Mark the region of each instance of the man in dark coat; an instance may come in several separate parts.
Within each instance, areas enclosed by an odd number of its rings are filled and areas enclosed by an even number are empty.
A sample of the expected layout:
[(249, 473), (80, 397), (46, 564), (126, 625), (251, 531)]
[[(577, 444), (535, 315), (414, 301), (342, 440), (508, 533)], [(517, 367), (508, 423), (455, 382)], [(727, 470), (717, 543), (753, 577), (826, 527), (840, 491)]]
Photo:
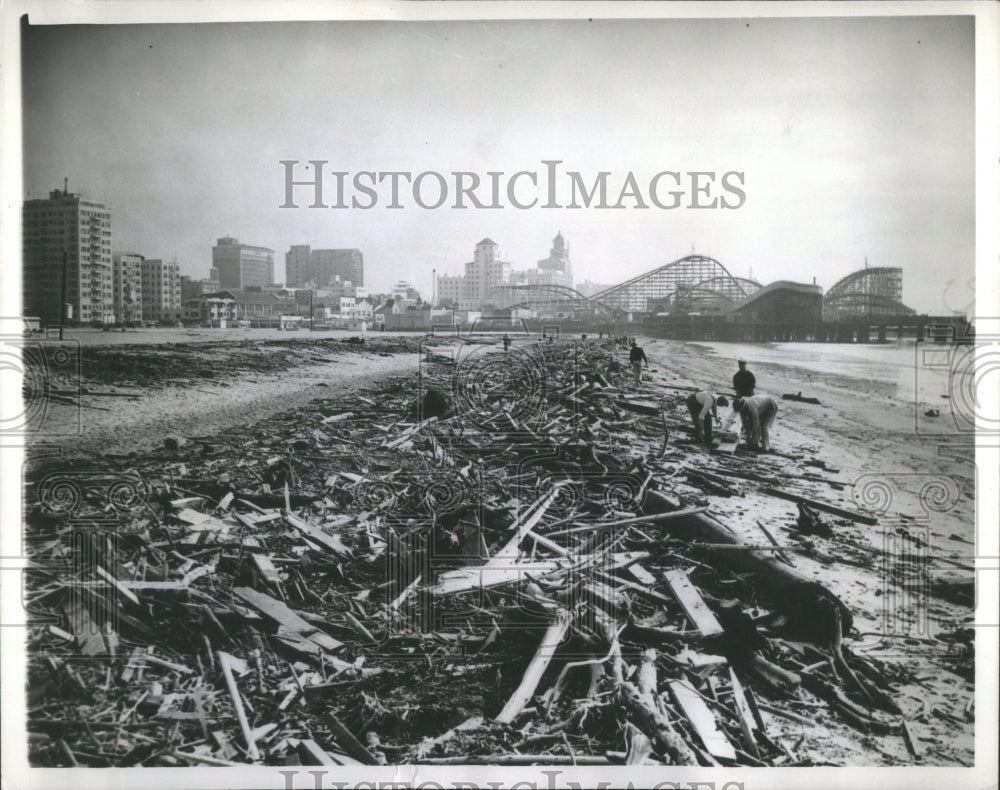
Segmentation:
[(635, 378), (635, 386), (639, 386), (641, 382), (641, 372), (644, 364), (648, 366), (648, 361), (643, 349), (638, 345), (634, 339), (631, 342), (631, 346), (629, 354), (629, 360), (634, 372)]
[(738, 360), (739, 371), (733, 377), (733, 387), (738, 397), (752, 397), (754, 393), (756, 383), (755, 376), (746, 368), (747, 362), (743, 357)]

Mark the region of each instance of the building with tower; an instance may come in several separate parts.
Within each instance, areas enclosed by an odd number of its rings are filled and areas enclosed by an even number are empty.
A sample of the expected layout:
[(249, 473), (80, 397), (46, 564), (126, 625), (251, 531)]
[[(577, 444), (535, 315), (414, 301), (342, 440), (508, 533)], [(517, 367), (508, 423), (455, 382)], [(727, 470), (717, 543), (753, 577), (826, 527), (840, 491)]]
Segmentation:
[(563, 285), (569, 287), (573, 287), (572, 269), (568, 247), (560, 231), (554, 239), (549, 258), (537, 261), (537, 271), (543, 274), (542, 279), (550, 280), (541, 284)]
[(476, 245), (473, 260), (466, 263), (462, 294), (460, 301), (463, 308), (477, 308), (489, 303), (491, 289), (495, 286), (509, 284), (511, 276), (511, 263), (499, 259), (499, 244), (486, 237)]

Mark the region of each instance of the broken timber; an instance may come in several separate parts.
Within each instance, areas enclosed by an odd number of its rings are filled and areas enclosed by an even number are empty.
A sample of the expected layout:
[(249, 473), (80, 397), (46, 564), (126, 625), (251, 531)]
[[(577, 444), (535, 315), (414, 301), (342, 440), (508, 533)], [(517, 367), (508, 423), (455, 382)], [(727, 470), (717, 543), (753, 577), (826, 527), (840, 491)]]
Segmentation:
[(519, 686), (496, 718), (497, 722), (510, 724), (517, 718), (533, 695), (555, 652), (562, 642), (571, 622), (570, 612), (561, 609), (543, 636), (535, 655), (524, 674)]
[(275, 599), (270, 596), (247, 587), (235, 587), (233, 592), (257, 610), (286, 629), (297, 637), (313, 642), (317, 647), (327, 651), (334, 651), (342, 647), (343, 643), (320, 631), (297, 614), (282, 602)]
[(693, 586), (684, 570), (676, 569), (669, 571), (665, 571), (664, 576), (673, 593), (684, 610), (688, 618), (701, 633), (705, 637), (717, 636), (725, 632), (715, 616), (705, 603), (697, 588)]
[(819, 501), (771, 487), (762, 487), (761, 492), (766, 494), (801, 504), (807, 505), (815, 509), (819, 510), (866, 525), (874, 526), (878, 524), (878, 519), (872, 516), (848, 510)]
[[(709, 549), (709, 555), (718, 559), (720, 563), (740, 572), (751, 574), (762, 588), (773, 595), (777, 607), (805, 627), (817, 621), (817, 614), (828, 611), (831, 601), (839, 608), (843, 632), (848, 633), (854, 620), (850, 609), (829, 589), (803, 575), (797, 570), (773, 558), (772, 552), (755, 549), (729, 551)], [(706, 511), (688, 515), (672, 522), (671, 536), (690, 541), (702, 541), (736, 547), (741, 545), (734, 532)], [(669, 500), (658, 492), (650, 492), (644, 502), (644, 510), (652, 513), (669, 511), (674, 507)]]
[(674, 680), (669, 683), (669, 689), (691, 723), (705, 747), (711, 755), (720, 759), (735, 761), (736, 755), (733, 745), (724, 734), (720, 731), (715, 717), (702, 698), (685, 680)]

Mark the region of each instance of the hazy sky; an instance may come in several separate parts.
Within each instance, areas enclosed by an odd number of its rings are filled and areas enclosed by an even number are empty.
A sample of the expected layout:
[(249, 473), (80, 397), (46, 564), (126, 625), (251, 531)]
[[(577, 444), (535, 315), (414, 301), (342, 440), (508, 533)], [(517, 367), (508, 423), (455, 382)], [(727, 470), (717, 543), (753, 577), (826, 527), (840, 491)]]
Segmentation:
[[(922, 311), (939, 312), (968, 303), (964, 284), (974, 276), (974, 34), (972, 17), (403, 23), (362, 22), (32, 27), (22, 41), (26, 197), (43, 197), (63, 183), (112, 206), (114, 245), (153, 257), (177, 256), (184, 274), (207, 277), (214, 240), (225, 234), (274, 249), (279, 280), (290, 244), (362, 249), (368, 287), (380, 291), (402, 277), (430, 292), (431, 272), (459, 274), (478, 240), (489, 235), (518, 269), (545, 258), (557, 230), (568, 240), (576, 279), (615, 283), (695, 251), (718, 259), (735, 275), (831, 284), (862, 265), (904, 267), (904, 301)], [(403, 184), (403, 209), (388, 209), (388, 184), (379, 187), (380, 204), (372, 209), (309, 209), (311, 190), (296, 189), (297, 209), (284, 209), (284, 159), (329, 160), (330, 171), (490, 172), (543, 171), (542, 159), (562, 159), (561, 170), (579, 170), (588, 182), (607, 170), (612, 204), (630, 170), (643, 188), (657, 171), (743, 171), (746, 200), (740, 209), (487, 209), (419, 208)], [(945, 295), (948, 280), (962, 283), (961, 297)]]

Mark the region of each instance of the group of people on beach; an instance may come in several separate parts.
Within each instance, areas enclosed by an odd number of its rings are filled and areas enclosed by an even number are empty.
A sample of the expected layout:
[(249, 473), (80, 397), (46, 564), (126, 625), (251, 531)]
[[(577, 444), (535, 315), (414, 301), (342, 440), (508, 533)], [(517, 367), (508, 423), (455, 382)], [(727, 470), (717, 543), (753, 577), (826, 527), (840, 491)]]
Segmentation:
[[(728, 431), (737, 417), (741, 419), (742, 431), (749, 448), (756, 451), (770, 452), (770, 430), (776, 418), (778, 406), (774, 398), (768, 395), (755, 395), (756, 378), (748, 368), (746, 359), (738, 358), (738, 370), (731, 379), (735, 395), (731, 400), (727, 396), (704, 390), (694, 392), (687, 397), (685, 401), (694, 425), (696, 441), (711, 445), (713, 436), (713, 425), (718, 425), (724, 433)], [(642, 368), (649, 365), (643, 350), (633, 337), (630, 341), (629, 360), (633, 370), (635, 386), (640, 386)], [(731, 405), (731, 410), (724, 420), (720, 419), (717, 408)]]

